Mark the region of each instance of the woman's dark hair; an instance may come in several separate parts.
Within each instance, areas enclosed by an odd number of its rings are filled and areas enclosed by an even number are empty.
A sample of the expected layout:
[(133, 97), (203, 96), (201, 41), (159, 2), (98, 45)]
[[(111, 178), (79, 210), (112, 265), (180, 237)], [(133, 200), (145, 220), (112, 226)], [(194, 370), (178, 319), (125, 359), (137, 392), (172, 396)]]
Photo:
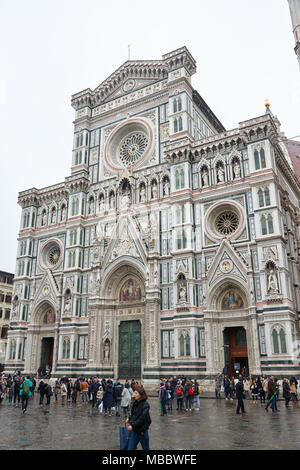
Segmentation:
[(141, 398), (141, 401), (145, 401), (149, 398), (148, 397), (145, 390), (143, 386), (138, 386), (136, 389), (136, 391), (140, 394)]

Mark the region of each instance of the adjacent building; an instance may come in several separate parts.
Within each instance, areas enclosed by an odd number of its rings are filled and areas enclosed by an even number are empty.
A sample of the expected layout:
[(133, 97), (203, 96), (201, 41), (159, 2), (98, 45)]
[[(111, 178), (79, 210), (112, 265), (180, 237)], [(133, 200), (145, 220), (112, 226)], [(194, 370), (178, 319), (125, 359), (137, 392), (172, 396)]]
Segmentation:
[(10, 317), (10, 313), (12, 298), (13, 282), (14, 274), (0, 271), (0, 371), (4, 368), (7, 340), (7, 334), (9, 327)]
[(279, 377), (299, 374), (299, 322), (300, 186), (280, 130), (280, 124), (269, 108), (261, 115), (239, 123), (235, 129), (226, 130), (209, 106), (192, 86), (192, 77), (196, 72), (196, 62), (186, 46), (164, 55), (160, 60), (128, 60), (94, 90), (88, 88), (71, 96), (75, 114), (71, 173), (64, 181), (42, 189), (33, 188), (20, 192), (18, 201), (22, 209), (6, 361), (7, 371), (18, 369), (30, 374), (47, 365), (52, 366), (52, 376), (92, 374), (122, 378), (138, 378), (147, 384), (157, 383), (158, 377), (183, 374), (209, 382), (225, 367), (233, 374), (245, 366), (251, 375), (273, 374)]
[(300, 0), (288, 0), (289, 4), (292, 23), (294, 36), (295, 38), (295, 49), (294, 49), (298, 59), (299, 65), (300, 67)]

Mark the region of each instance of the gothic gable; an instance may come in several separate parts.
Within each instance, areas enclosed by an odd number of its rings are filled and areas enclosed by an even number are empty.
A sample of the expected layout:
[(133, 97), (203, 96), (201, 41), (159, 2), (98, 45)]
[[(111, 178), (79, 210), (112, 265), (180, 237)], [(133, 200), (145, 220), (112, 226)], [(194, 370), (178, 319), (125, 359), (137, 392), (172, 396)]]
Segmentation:
[(246, 263), (244, 260), (232, 246), (228, 240), (224, 239), (221, 244), (207, 273), (208, 285), (210, 289), (218, 282), (222, 279), (229, 279), (236, 280), (241, 282), (241, 280), (244, 285), (247, 284), (248, 275), (247, 277), (248, 268)]
[(35, 294), (33, 303), (32, 307), (34, 311), (38, 305), (42, 302), (49, 302), (54, 306), (58, 307), (58, 298), (60, 295), (57, 285), (50, 270), (47, 270), (43, 277), (37, 290)]

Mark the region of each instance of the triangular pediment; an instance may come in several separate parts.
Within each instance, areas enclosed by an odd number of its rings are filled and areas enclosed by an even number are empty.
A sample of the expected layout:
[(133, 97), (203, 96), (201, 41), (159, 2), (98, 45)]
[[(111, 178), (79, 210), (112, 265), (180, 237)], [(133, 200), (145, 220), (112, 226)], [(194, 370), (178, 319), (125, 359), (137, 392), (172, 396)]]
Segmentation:
[(208, 285), (210, 289), (211, 287), (222, 279), (235, 279), (241, 281), (246, 284), (247, 280), (248, 267), (245, 261), (238, 253), (226, 238), (221, 243), (221, 244), (207, 273)]
[(96, 97), (97, 101), (104, 103), (112, 99), (114, 99), (135, 91), (159, 81), (167, 77), (168, 71), (166, 64), (162, 61), (127, 61), (105, 80), (93, 91), (93, 95)]
[(111, 236), (111, 240), (106, 251), (103, 261), (103, 268), (105, 269), (106, 266), (117, 259), (123, 256), (127, 256), (138, 259), (145, 264), (146, 262), (146, 256), (145, 248), (142, 244), (140, 240), (140, 235), (131, 218), (129, 215), (127, 215), (123, 217), (122, 216), (119, 222), (116, 226), (114, 231)]
[(34, 297), (33, 306), (33, 310), (42, 302), (47, 302), (47, 301), (53, 305), (58, 306), (58, 297), (60, 294), (55, 280), (50, 270), (47, 270), (44, 275), (38, 287)]

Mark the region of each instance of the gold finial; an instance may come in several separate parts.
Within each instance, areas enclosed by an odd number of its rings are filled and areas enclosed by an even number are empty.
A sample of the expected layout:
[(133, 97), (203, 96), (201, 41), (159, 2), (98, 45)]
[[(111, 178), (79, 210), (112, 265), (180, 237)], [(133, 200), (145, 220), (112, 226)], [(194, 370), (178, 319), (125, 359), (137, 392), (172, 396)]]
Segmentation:
[(268, 108), (270, 107), (270, 103), (268, 99), (266, 99), (265, 103), (265, 107)]

